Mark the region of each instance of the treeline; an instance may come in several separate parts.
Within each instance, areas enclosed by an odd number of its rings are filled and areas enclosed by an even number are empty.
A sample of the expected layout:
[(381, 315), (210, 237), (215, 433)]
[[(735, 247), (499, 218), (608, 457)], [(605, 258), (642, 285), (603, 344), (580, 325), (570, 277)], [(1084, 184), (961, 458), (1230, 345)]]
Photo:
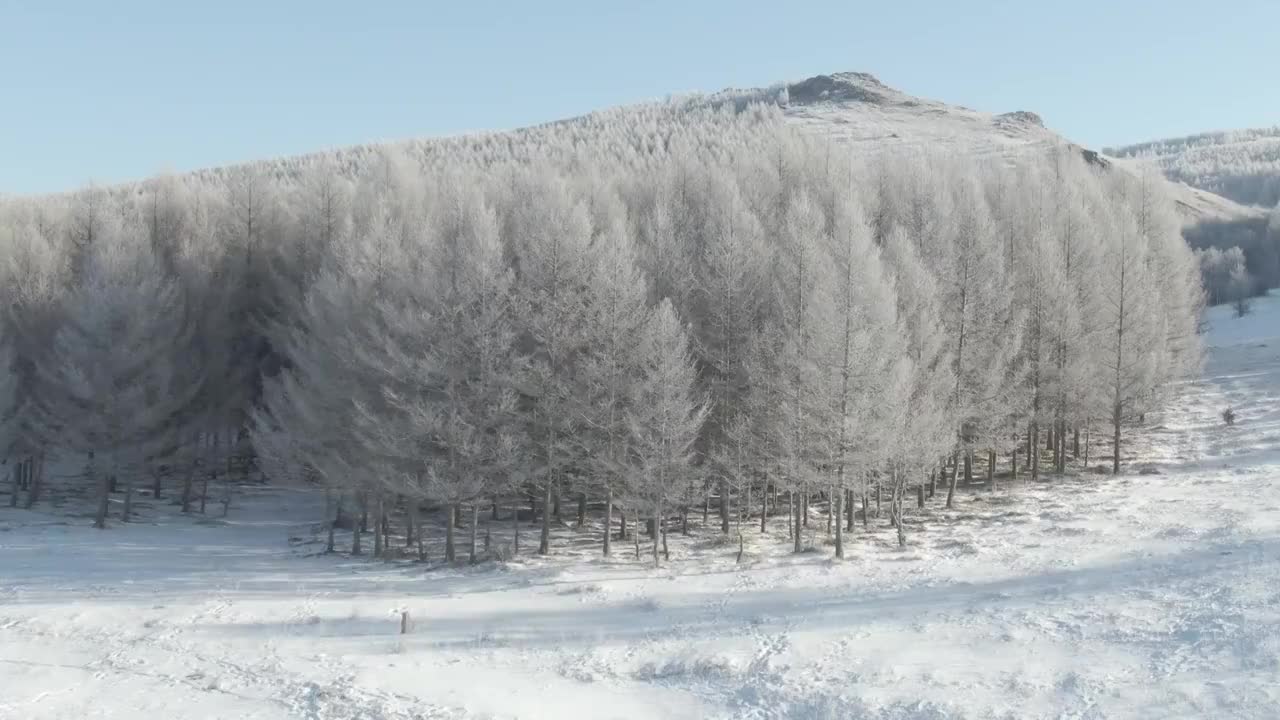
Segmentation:
[[(1004, 463), (1038, 478), (1046, 435), (1056, 473), (1092, 430), (1107, 430), (1119, 472), (1123, 428), (1160, 406), (1172, 382), (1194, 370), (1200, 355), (1196, 329), (1202, 299), (1197, 265), (1156, 176), (1094, 171), (1069, 150), (1015, 167), (921, 154), (861, 158), (787, 128), (775, 109), (753, 106), (699, 111), (682, 106), (545, 128), (531, 135), (443, 141), (453, 152), (385, 152), (358, 166), (309, 161), (283, 174), (247, 167), (35, 201), (9, 201), (0, 211), (5, 300), (3, 401), (7, 455), (16, 462), (65, 451), (88, 459), (85, 480), (99, 499), (97, 523), (105, 526), (112, 483), (175, 476), (185, 510), (211, 480), (254, 471), (329, 487), (335, 514), (356, 506), (372, 516), (377, 551), (391, 505), (407, 508), (410, 534), (424, 505), (446, 509), (447, 559), (454, 559), (456, 518), (484, 507), (528, 501), (542, 508), (538, 552), (551, 552), (549, 507), (562, 494), (604, 502), (604, 552), (618, 521), (653, 522), (655, 563), (666, 520), (715, 497), (722, 526), (782, 491), (798, 528), (811, 497), (827, 497), (836, 521), (835, 552), (871, 488), (886, 490), (895, 522), (910, 500), (942, 488), (950, 508), (960, 473)], [(38, 481), (26, 483), (28, 504), (38, 500)]]
[(1280, 207), (1268, 217), (1237, 220), (1206, 221), (1184, 229), (1184, 235), (1193, 248), (1197, 249), (1202, 265), (1203, 280), (1210, 304), (1247, 304), (1248, 298), (1264, 294), (1270, 289), (1280, 287)]

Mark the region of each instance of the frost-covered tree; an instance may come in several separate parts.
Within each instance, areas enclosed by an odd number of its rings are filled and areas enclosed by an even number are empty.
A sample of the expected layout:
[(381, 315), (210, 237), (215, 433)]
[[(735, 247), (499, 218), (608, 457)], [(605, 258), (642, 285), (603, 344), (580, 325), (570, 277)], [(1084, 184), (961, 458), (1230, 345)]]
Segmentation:
[(698, 395), (695, 369), (686, 334), (669, 302), (664, 301), (654, 310), (642, 331), (637, 356), (641, 365), (641, 374), (632, 390), (632, 398), (626, 411), (631, 440), (631, 462), (639, 479), (633, 492), (640, 502), (646, 504), (655, 524), (652, 552), (654, 566), (659, 565), (659, 545), (666, 542), (665, 515), (673, 498), (679, 498), (697, 483), (692, 467), (693, 445), (707, 412)]
[(96, 483), (97, 503), (95, 526), (105, 528), (112, 478), (133, 471), (148, 457), (188, 398), (184, 388), (175, 390), (172, 380), (179, 359), (173, 349), (184, 347), (190, 332), (182, 299), (172, 278), (163, 271), (137, 217), (106, 216), (91, 245), (84, 249), (80, 278), (64, 302), (65, 322), (55, 338), (51, 365), (43, 369), (55, 394), (47, 407), (64, 445), (89, 458), (89, 478)]

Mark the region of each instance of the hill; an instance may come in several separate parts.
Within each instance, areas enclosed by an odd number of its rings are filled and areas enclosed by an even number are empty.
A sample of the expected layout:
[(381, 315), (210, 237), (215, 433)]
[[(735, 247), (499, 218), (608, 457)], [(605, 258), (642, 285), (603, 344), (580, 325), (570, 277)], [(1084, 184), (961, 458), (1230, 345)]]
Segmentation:
[[(669, 142), (679, 134), (680, 117), (711, 108), (728, 108), (742, 112), (757, 102), (778, 106), (784, 118), (809, 133), (826, 137), (863, 153), (906, 148), (1006, 160), (1029, 154), (1048, 154), (1058, 147), (1070, 147), (1096, 165), (1136, 172), (1136, 162), (1115, 159), (1078, 145), (1047, 127), (1039, 115), (1026, 109), (996, 114), (913, 96), (884, 84), (868, 73), (841, 72), (758, 88), (729, 89), (714, 93), (685, 95), (664, 101), (617, 107), (517, 130), (359, 145), (300, 156), (262, 160), (252, 164), (269, 175), (296, 175), (304, 168), (333, 159), (345, 174), (356, 176), (376, 161), (388, 147), (403, 150), (430, 166), (446, 156), (467, 155), (482, 163), (486, 156), (514, 151), (528, 156), (563, 152), (574, 147), (573, 138), (613, 132), (626, 125), (639, 140), (620, 140), (617, 152), (645, 152), (645, 144)], [(1185, 224), (1255, 220), (1263, 213), (1206, 190), (1171, 181), (1169, 188)], [(214, 168), (191, 173), (194, 178), (220, 178), (229, 168)]]
[(1280, 125), (1264, 128), (1210, 132), (1107, 149), (1106, 153), (1119, 157), (1148, 159), (1154, 161), (1171, 180), (1223, 196), (1241, 204), (1271, 208), (1280, 202)]

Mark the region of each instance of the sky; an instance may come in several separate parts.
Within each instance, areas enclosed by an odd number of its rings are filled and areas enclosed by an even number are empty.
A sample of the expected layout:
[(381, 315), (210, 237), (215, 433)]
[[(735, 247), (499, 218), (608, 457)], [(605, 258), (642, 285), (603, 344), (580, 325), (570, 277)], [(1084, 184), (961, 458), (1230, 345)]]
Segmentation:
[(536, 2), (215, 0), (201, 2), (0, 0), (0, 194), (39, 193), (366, 142), (519, 127), (683, 92), (759, 86), (840, 71), (865, 71), (906, 93), (993, 112), (1030, 109), (1071, 140), (1094, 148), (1211, 130), (1280, 124), (1280, 1), (1238, 0), (1208, 4), (1189, 0), (953, 1), (654, 0), (643, 2), (540, 0)]

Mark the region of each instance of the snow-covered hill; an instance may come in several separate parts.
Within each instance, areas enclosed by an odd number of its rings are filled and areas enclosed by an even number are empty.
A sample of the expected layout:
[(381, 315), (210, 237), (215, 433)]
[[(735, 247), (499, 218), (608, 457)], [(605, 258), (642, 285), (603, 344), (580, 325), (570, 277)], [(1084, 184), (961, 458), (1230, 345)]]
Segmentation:
[[(663, 137), (662, 125), (670, 125), (671, 114), (727, 105), (742, 108), (753, 102), (781, 105), (784, 117), (807, 132), (850, 146), (860, 154), (907, 148), (1002, 159), (1047, 153), (1066, 145), (1094, 163), (1113, 170), (1136, 171), (1138, 165), (1131, 160), (1120, 161), (1074, 144), (1048, 128), (1036, 113), (1024, 110), (994, 114), (913, 96), (887, 86), (868, 73), (842, 72), (754, 89), (731, 89), (709, 94), (693, 94), (666, 101), (611, 108), (581, 116), (510, 131), (352, 146), (302, 156), (266, 159), (251, 164), (270, 176), (296, 176), (302, 168), (329, 160), (341, 172), (354, 176), (378, 161), (384, 148), (396, 148), (428, 165), (449, 154), (466, 154), (482, 162), (495, 149), (517, 148), (529, 155), (564, 150), (555, 143), (573, 144), (579, 136), (613, 132), (627, 126), (650, 141)], [(1169, 189), (1186, 224), (1260, 218), (1261, 211), (1180, 182), (1171, 182)], [(198, 182), (219, 180), (228, 168), (209, 168), (188, 174)], [(628, 150), (644, 152), (640, 146)]]
[[(1076, 145), (1048, 128), (1035, 112), (1021, 111), (993, 114), (912, 96), (882, 84), (874, 77), (864, 73), (841, 73), (819, 76), (788, 85), (786, 116), (809, 132), (825, 135), (865, 151), (904, 147), (934, 150), (938, 149), (986, 157), (1011, 158), (1032, 153), (1047, 154), (1065, 143), (1096, 163), (1133, 172), (1138, 168), (1132, 160), (1120, 161)], [(1174, 180), (1169, 187), (1185, 222), (1192, 223), (1208, 220), (1231, 220), (1258, 216), (1260, 212), (1208, 191)]]
[(1118, 157), (1147, 159), (1156, 162), (1171, 180), (1224, 196), (1240, 203), (1271, 208), (1280, 202), (1280, 125), (1266, 128), (1211, 132), (1178, 138), (1159, 140), (1105, 150)]
[[(556, 546), (576, 549), (550, 558), (456, 570), (313, 554), (323, 498), (305, 491), (257, 488), (238, 497), (227, 520), (192, 521), (139, 500), (140, 523), (97, 532), (70, 507), (42, 514), (0, 507), (0, 719), (24, 720), (121, 717), (376, 720), (423, 718), (788, 718), (964, 719), (969, 718), (1276, 718), (1280, 708), (1280, 296), (1259, 299), (1253, 315), (1235, 320), (1227, 308), (1210, 309), (1207, 368), (1145, 432), (1139, 473), (1115, 478), (1088, 473), (965, 490), (959, 509), (910, 510), (910, 543), (901, 550), (883, 518), (853, 532), (849, 560), (832, 562), (820, 511), (810, 517), (811, 552), (793, 556), (781, 517), (765, 534), (748, 529), (745, 563), (713, 527), (671, 536), (672, 561), (658, 571), (618, 547), (610, 560), (599, 557), (594, 535), (563, 526)], [(1234, 428), (1219, 419), (1227, 405), (1238, 413)], [(410, 633), (400, 634), (401, 611), (410, 613)], [(494, 526), (499, 542), (510, 525)]]

